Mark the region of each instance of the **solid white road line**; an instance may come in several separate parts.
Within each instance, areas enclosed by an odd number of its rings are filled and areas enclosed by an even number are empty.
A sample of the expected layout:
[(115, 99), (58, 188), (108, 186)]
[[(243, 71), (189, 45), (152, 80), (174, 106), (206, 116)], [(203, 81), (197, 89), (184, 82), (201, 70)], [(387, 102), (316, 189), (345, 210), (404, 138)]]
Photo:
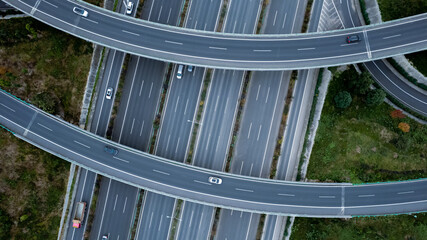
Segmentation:
[(235, 188), (235, 190), (247, 192), (255, 192), (253, 190), (243, 189), (239, 188)]
[(290, 194), (282, 193), (278, 193), (277, 195), (290, 197), (294, 197), (296, 195), (294, 194)]
[(409, 191), (405, 192), (399, 192), (396, 194), (410, 194), (415, 192), (413, 191)]
[(124, 30), (122, 30), (122, 32), (130, 34), (137, 36), (140, 36), (140, 34), (128, 31)]
[(159, 170), (153, 169), (153, 171), (158, 173), (166, 175), (170, 175), (170, 174)]
[(227, 50), (227, 48), (219, 47), (210, 47), (212, 46), (208, 47), (211, 49), (222, 50)]
[(97, 24), (99, 23), (95, 21), (87, 18), (81, 18), (83, 19), (93, 23)]
[(74, 140), (75, 143), (87, 148), (92, 148), (89, 146)]
[(113, 208), (113, 211), (115, 211), (116, 206), (117, 202), (118, 194), (116, 194), (115, 200)]
[(125, 199), (125, 203), (124, 204), (122, 213), (124, 213), (126, 208), (127, 202), (127, 196)]
[(194, 182), (203, 184), (208, 185), (213, 185), (211, 184), (210, 183), (197, 180), (193, 180)]
[(113, 158), (124, 162), (129, 163), (129, 161), (119, 158), (115, 156), (113, 156)]
[(392, 38), (399, 37), (402, 35), (400, 34), (396, 34), (398, 35), (394, 35), (381, 38), (384, 39), (388, 39)]
[(310, 50), (314, 50), (316, 48), (299, 48), (301, 49), (296, 49), (300, 51)]
[(261, 50), (263, 49), (255, 49), (252, 51), (257, 52), (271, 52), (272, 50), (267, 49)]
[(50, 131), (54, 131), (53, 130), (44, 125), (43, 125), (39, 123), (36, 124)]
[(166, 43), (169, 43), (179, 45), (183, 45), (183, 43), (171, 41), (165, 40)]
[(42, 2), (46, 3), (47, 3), (47, 4), (52, 6), (53, 7), (57, 8), (59, 7), (49, 2), (45, 1)]
[(321, 196), (323, 195), (319, 196), (319, 198), (335, 198), (335, 196)]
[(13, 112), (17, 112), (15, 110), (9, 107), (2, 103), (0, 103), (0, 105), (1, 105), (6, 108)]
[(369, 194), (365, 195), (358, 195), (358, 197), (373, 197), (376, 195), (372, 194)]

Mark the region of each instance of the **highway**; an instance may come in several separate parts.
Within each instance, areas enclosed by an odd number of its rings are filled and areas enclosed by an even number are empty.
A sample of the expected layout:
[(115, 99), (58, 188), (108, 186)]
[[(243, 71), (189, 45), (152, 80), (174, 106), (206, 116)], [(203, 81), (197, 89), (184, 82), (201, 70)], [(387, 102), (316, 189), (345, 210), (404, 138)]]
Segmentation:
[[(2, 91), (0, 95), (0, 124), (10, 130), (18, 137), (36, 146), (57, 156), (93, 171), (138, 187), (159, 193), (209, 205), (247, 211), (280, 215), (291, 215), (321, 217), (347, 217), (355, 215), (378, 215), (425, 211), (427, 210), (427, 179), (399, 182), (360, 185), (316, 183), (288, 182), (241, 176), (205, 169), (180, 163), (144, 153), (102, 138), (45, 113), (38, 109), (13, 97)], [(222, 185), (211, 185), (206, 181), (211, 174), (223, 178)], [(116, 147), (120, 152), (116, 157), (104, 152), (104, 145), (110, 145)]]
[[(96, 239), (100, 239), (104, 234), (108, 234), (111, 238), (124, 238), (128, 237), (130, 233), (129, 229), (133, 219), (133, 213), (138, 195), (138, 189), (134, 187), (108, 178), (102, 177), (100, 183), (98, 198), (93, 221), (90, 231), (90, 237)], [(104, 60), (106, 62), (104, 72), (100, 74), (100, 77), (96, 91), (97, 95), (94, 99), (94, 112), (88, 129), (101, 137), (105, 137), (108, 131), (110, 136), (112, 129), (109, 129), (110, 120), (116, 93), (118, 89), (119, 82), (125, 57), (125, 53), (111, 49), (110, 48), (106, 53)], [(117, 11), (122, 14), (126, 13), (122, 0), (117, 4)], [(113, 93), (111, 99), (106, 99), (106, 91), (109, 87), (113, 88)], [(127, 139), (122, 139), (121, 144), (128, 144)], [(117, 142), (119, 139), (113, 135), (112, 139)], [(135, 16), (136, 11), (133, 11), (132, 16)], [(139, 4), (135, 4), (135, 9)], [(81, 237), (76, 237), (76, 239), (81, 239)]]
[[(126, 111), (129, 115), (123, 121), (128, 122), (128, 127), (132, 118), (132, 126), (129, 134), (129, 126), (127, 129), (127, 135), (138, 135), (137, 129), (141, 129), (140, 133), (147, 140), (140, 141), (137, 140), (133, 143), (143, 145), (148, 152), (150, 143), (149, 138), (152, 134), (152, 125), (154, 114), (157, 112), (162, 86), (166, 84), (166, 72), (168, 64), (158, 61), (140, 57), (141, 65), (137, 66), (137, 71), (143, 71), (136, 80), (131, 82), (137, 85), (127, 92), (134, 96), (135, 101), (127, 102)], [(136, 239), (165, 239), (168, 237), (171, 221), (171, 217), (175, 203), (175, 199), (167, 196), (161, 195), (151, 192), (145, 192), (136, 235)], [(184, 1), (154, 0), (152, 1), (145, 1), (144, 4), (141, 17), (146, 20), (164, 24), (177, 25), (179, 22), (179, 18)], [(161, 137), (158, 133), (157, 140)], [(173, 89), (169, 86), (169, 92)], [(132, 129), (135, 122), (135, 130)], [(179, 95), (179, 90), (175, 92)], [(174, 85), (173, 82), (168, 85)], [(137, 87), (141, 84), (141, 88)]]
[[(409, 86), (414, 85), (391, 69), (392, 67), (388, 65), (386, 60), (376, 60), (378, 61), (366, 62), (363, 64), (378, 84), (389, 94), (398, 101), (414, 111), (424, 116), (427, 116), (427, 92), (415, 86)], [(340, 2), (336, 1), (336, 5), (344, 26), (342, 27), (349, 28), (362, 25), (359, 18), (356, 7), (349, 3), (349, 0)]]
[[(283, 70), (315, 68), (376, 60), (396, 55), (427, 49), (427, 31), (424, 31), (427, 24), (427, 14), (423, 14), (382, 24), (322, 33), (283, 35), (253, 35), (225, 34), (180, 28), (129, 18), (83, 2), (48, 0), (5, 0), (5, 2), (41, 21), (78, 37), (112, 48), (137, 55), (155, 59), (190, 65), (203, 66), (228, 69), (253, 70)], [(89, 14), (87, 18), (81, 17), (72, 12), (72, 8), (78, 5), (88, 10)], [(362, 38), (361, 42), (354, 44), (346, 44), (345, 40), (347, 35), (356, 34)]]
[[(76, 194), (74, 199), (73, 206), (69, 212), (68, 217), (68, 224), (64, 227), (68, 228), (67, 233), (64, 239), (83, 239), (84, 233), (85, 233), (90, 210), (91, 210), (90, 205), (93, 196), (93, 192), (95, 185), (96, 173), (87, 170), (80, 167), (80, 173), (79, 171), (78, 179), (75, 185), (76, 187)], [(87, 202), (87, 207), (82, 226), (80, 229), (72, 228), (72, 219), (73, 219), (77, 202)]]

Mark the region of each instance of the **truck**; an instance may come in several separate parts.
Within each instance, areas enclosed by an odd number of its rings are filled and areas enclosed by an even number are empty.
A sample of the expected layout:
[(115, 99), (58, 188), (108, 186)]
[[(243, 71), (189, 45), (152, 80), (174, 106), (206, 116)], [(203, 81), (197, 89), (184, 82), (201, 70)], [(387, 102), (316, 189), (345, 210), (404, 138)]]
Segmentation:
[(76, 228), (80, 228), (84, 218), (84, 215), (86, 207), (86, 202), (78, 202), (76, 206), (74, 217), (72, 223), (73, 221), (73, 227)]

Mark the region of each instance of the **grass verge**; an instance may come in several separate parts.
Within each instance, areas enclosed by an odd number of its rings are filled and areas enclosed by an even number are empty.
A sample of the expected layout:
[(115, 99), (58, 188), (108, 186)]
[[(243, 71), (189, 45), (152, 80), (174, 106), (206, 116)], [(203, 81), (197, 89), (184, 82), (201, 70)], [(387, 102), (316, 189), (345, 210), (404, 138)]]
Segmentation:
[[(308, 169), (307, 178), (322, 181), (362, 183), (367, 182), (378, 182), (413, 179), (427, 177), (426, 151), (427, 145), (427, 128), (411, 119), (406, 117), (402, 118), (394, 118), (390, 115), (394, 109), (390, 106), (383, 103), (374, 107), (368, 107), (361, 96), (354, 95), (351, 105), (346, 109), (341, 110), (335, 107), (334, 98), (337, 93), (344, 90), (349, 90), (345, 80), (342, 76), (347, 75), (342, 73), (336, 73), (330, 83), (324, 105)], [(403, 132), (399, 127), (400, 122), (410, 126), (409, 132)]]
[(0, 150), (3, 154), (0, 157), (1, 166), (0, 171), (0, 239), (56, 239), (58, 232), (61, 218), (63, 201), (67, 185), (70, 164), (13, 136), (10, 132), (0, 128)]
[(78, 124), (81, 110), (81, 104), (89, 70), (93, 50), (92, 44), (59, 31), (44, 24), (32, 18), (17, 18), (0, 21), (0, 87), (18, 97), (34, 104), (45, 111), (58, 116), (73, 124)]
[(310, 218), (296, 218), (294, 224), (291, 237), (291, 240), (303, 239), (312, 240), (321, 240), (326, 239), (330, 240), (347, 239), (385, 239), (389, 240), (416, 239), (426, 239), (427, 233), (427, 213), (421, 213), (423, 214), (409, 215), (390, 216), (376, 217), (357, 218), (347, 219), (332, 219)]

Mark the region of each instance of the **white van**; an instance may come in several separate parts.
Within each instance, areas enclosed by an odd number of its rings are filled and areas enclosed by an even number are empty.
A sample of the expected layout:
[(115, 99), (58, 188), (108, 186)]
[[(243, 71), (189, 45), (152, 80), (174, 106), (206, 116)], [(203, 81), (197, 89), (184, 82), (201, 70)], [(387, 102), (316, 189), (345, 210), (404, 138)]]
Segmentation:
[(184, 66), (183, 65), (179, 65), (178, 67), (177, 74), (177, 79), (181, 79), (182, 78), (183, 70)]

